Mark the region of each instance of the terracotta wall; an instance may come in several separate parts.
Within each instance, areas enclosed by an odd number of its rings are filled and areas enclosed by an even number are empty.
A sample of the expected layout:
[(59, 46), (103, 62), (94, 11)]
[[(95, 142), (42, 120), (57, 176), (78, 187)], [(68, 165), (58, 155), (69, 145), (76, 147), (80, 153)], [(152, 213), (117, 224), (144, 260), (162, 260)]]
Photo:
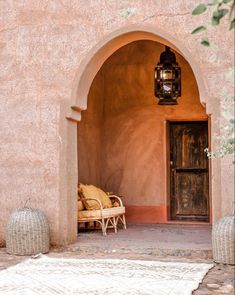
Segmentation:
[[(220, 100), (224, 95), (221, 90), (225, 87), (233, 92), (233, 84), (227, 75), (233, 65), (234, 59), (234, 38), (226, 23), (226, 18), (221, 21), (219, 30), (213, 28), (207, 32), (212, 43), (219, 45), (218, 60), (214, 51), (200, 44), (201, 36), (190, 33), (199, 23), (207, 23), (207, 13), (195, 18), (191, 13), (195, 6), (195, 0), (168, 0), (166, 6), (163, 1), (154, 1), (132, 0), (112, 1), (108, 0), (52, 1), (0, 1), (1, 18), (0, 23), (0, 97), (1, 101), (0, 108), (1, 123), (0, 137), (0, 244), (4, 241), (6, 223), (11, 212), (20, 207), (30, 198), (30, 206), (43, 210), (49, 219), (52, 243), (65, 244), (74, 241), (77, 237), (76, 219), (77, 177), (77, 123), (80, 119), (82, 109), (86, 108), (87, 96), (92, 80), (100, 66), (99, 61), (113, 53), (120, 46), (131, 40), (149, 39), (156, 40), (162, 39), (168, 44), (173, 44), (186, 57), (195, 71), (199, 87), (201, 101), (206, 102), (207, 112), (211, 114), (212, 133), (219, 132), (219, 127), (216, 123), (220, 117)], [(145, 151), (143, 147), (131, 151), (133, 144), (139, 142), (136, 137), (141, 128), (145, 130), (156, 124), (153, 113), (160, 118), (159, 109), (155, 104), (151, 88), (143, 102), (138, 95), (139, 102), (127, 97), (128, 93), (117, 92), (109, 96), (105, 95), (106, 99), (114, 100), (112, 106), (115, 111), (113, 118), (107, 116), (104, 121), (118, 134), (115, 138), (106, 127), (103, 134), (108, 138), (110, 150), (107, 156), (112, 158), (116, 148), (116, 141), (125, 147), (126, 155), (130, 158), (129, 171), (132, 166), (134, 154), (138, 157), (139, 153)], [(223, 216), (232, 213), (232, 204), (234, 193), (234, 166), (231, 159), (227, 158), (212, 161), (212, 183), (213, 215), (214, 221)], [(116, 182), (106, 175), (103, 184), (106, 188), (113, 186), (122, 193), (127, 193), (128, 188), (123, 186), (124, 172), (120, 172)], [(105, 165), (110, 176), (127, 167), (115, 163)], [(136, 181), (140, 168), (152, 174), (156, 168), (149, 170), (140, 162), (137, 171), (133, 170), (133, 177), (130, 181)], [(116, 94), (127, 103), (123, 110), (115, 99)], [(131, 205), (136, 198), (137, 193), (132, 191), (127, 195)], [(161, 146), (154, 137), (153, 143), (147, 143), (154, 149)], [(160, 183), (156, 204), (161, 204), (160, 200), (162, 188)], [(123, 141), (127, 135), (131, 137), (131, 141), (126, 147)], [(125, 10), (129, 6), (134, 13), (125, 17)], [(132, 64), (125, 66), (126, 70), (137, 65), (137, 61), (132, 60)], [(121, 66), (116, 65), (117, 71), (113, 79), (121, 74)], [(146, 78), (146, 69), (140, 67), (138, 71)], [(167, 108), (167, 116), (174, 116), (172, 108)], [(149, 189), (146, 198), (153, 198), (154, 193)], [(98, 172), (93, 172), (92, 181), (97, 181)], [(184, 103), (191, 106), (190, 98), (184, 97)], [(147, 61), (152, 65), (157, 59), (157, 53), (151, 61)], [(116, 154), (115, 158), (123, 160), (124, 155)], [(190, 112), (197, 109), (196, 104), (191, 107)], [(216, 146), (214, 138), (211, 145)], [(149, 156), (145, 154), (146, 160), (149, 161)], [(132, 81), (128, 78), (126, 85)], [(151, 74), (148, 78), (150, 86)], [(122, 133), (118, 126), (123, 128)]]
[[(159, 106), (154, 95), (154, 66), (159, 59), (160, 53), (165, 49), (162, 44), (151, 41), (137, 41), (123, 47), (116, 52), (107, 60), (94, 80), (88, 98), (88, 110), (82, 113), (82, 119), (79, 124), (78, 151), (80, 161), (79, 170), (79, 180), (91, 183), (97, 182), (97, 177), (101, 177), (100, 185), (106, 190), (122, 195), (127, 209), (127, 215), (130, 221), (139, 222), (165, 222), (167, 218), (167, 182), (166, 159), (166, 120), (197, 120), (207, 119), (206, 113), (199, 100), (197, 85), (192, 71), (188, 63), (181, 55), (177, 54), (177, 58), (182, 70), (182, 95), (177, 106)], [(97, 148), (92, 151), (90, 143), (95, 139), (94, 143)], [(103, 101), (103, 108), (99, 108), (101, 101)], [(95, 178), (93, 173), (97, 173)], [(99, 161), (97, 157), (101, 157)]]
[(101, 185), (102, 165), (101, 161), (102, 157), (102, 151), (103, 123), (103, 108), (104, 98), (103, 90), (104, 92), (103, 83), (103, 75), (102, 70), (97, 73), (94, 82), (91, 86), (88, 98), (88, 110), (82, 113), (82, 123), (78, 123), (78, 130), (77, 134), (78, 142), (78, 176), (79, 182), (86, 183), (91, 183), (95, 185), (100, 186)]

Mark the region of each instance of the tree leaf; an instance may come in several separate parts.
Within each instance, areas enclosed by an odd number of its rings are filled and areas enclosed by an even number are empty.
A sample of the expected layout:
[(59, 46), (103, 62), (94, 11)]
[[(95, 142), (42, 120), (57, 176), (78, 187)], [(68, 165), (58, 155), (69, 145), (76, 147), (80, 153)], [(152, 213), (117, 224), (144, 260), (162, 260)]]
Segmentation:
[(229, 30), (231, 30), (235, 29), (235, 18), (231, 21)]
[(215, 26), (219, 24), (219, 19), (218, 18), (213, 16), (212, 19), (212, 25)]
[(213, 0), (213, 2), (212, 3), (208, 3), (205, 5), (210, 6), (214, 6), (218, 4), (218, 0)]
[(228, 3), (232, 1), (235, 1), (233, 0), (223, 0), (223, 3), (227, 4)]
[(226, 15), (229, 11), (229, 9), (220, 9), (218, 10), (213, 12), (212, 21), (212, 25), (215, 26), (219, 24), (220, 23), (220, 19)]
[(220, 15), (220, 18), (225, 16), (229, 11), (229, 9), (219, 9), (218, 11)]
[(229, 120), (231, 124), (235, 124), (235, 118), (232, 118)]
[(230, 137), (228, 140), (228, 143), (231, 144), (235, 144), (235, 138), (234, 137)]
[(196, 28), (190, 33), (192, 34), (196, 34), (206, 30), (206, 27), (204, 26), (200, 26)]
[(202, 13), (207, 10), (207, 6), (204, 4), (200, 4), (192, 11), (192, 15), (198, 15)]
[(206, 37), (202, 39), (201, 44), (207, 47), (211, 46), (210, 45), (209, 39)]

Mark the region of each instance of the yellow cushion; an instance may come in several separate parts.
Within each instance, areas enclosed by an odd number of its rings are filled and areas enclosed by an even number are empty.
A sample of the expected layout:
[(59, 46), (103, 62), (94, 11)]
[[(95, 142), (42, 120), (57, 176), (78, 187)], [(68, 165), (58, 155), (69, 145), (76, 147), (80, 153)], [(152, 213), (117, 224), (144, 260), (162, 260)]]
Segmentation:
[(98, 209), (100, 208), (99, 204), (95, 201), (91, 200), (85, 200), (91, 198), (99, 200), (102, 204), (102, 200), (96, 187), (92, 185), (86, 185), (80, 184), (80, 190), (82, 191), (83, 197), (86, 199), (81, 201), (83, 201), (85, 206), (87, 210), (93, 210)]
[(103, 207), (104, 208), (111, 208), (112, 206), (112, 205), (111, 201), (109, 197), (102, 189), (98, 188), (95, 189), (97, 189), (100, 196)]
[(91, 198), (99, 200), (102, 204), (103, 208), (111, 208), (112, 206), (111, 200), (110, 199), (108, 195), (102, 190), (93, 185), (87, 185), (81, 184), (79, 185), (79, 189), (82, 193), (82, 196), (80, 196), (87, 210), (92, 210), (99, 209), (99, 205), (97, 202), (90, 200), (86, 201), (85, 199)]

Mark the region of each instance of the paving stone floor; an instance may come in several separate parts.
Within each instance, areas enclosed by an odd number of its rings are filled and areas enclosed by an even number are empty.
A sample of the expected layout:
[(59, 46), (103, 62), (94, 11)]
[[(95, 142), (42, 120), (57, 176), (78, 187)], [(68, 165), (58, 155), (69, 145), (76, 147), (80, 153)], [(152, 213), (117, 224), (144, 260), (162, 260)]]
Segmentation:
[(129, 225), (127, 230), (120, 229), (116, 235), (110, 228), (107, 237), (103, 237), (100, 231), (96, 231), (80, 232), (78, 235), (78, 242), (72, 245), (69, 249), (73, 251), (91, 254), (95, 252), (107, 254), (108, 253), (140, 255), (141, 254), (159, 257), (179, 257), (203, 259), (212, 259), (211, 232), (211, 226), (191, 225), (184, 226), (178, 225), (165, 225), (149, 224), (147, 225), (142, 224), (138, 225)]
[[(174, 261), (201, 262), (212, 263), (211, 240), (211, 231), (210, 227), (200, 226), (158, 225), (135, 225), (130, 227), (125, 231), (120, 229), (116, 235), (110, 230), (107, 237), (103, 237), (100, 231), (86, 232), (78, 234), (78, 241), (70, 246), (62, 248), (53, 248), (48, 255), (49, 257), (84, 258), (117, 258), (151, 260)], [(207, 274), (197, 290), (193, 292), (193, 295), (220, 295), (225, 294), (234, 295), (234, 286), (235, 266), (219, 264), (216, 264)], [(0, 248), (0, 270), (20, 262), (28, 258), (7, 254), (5, 248)]]

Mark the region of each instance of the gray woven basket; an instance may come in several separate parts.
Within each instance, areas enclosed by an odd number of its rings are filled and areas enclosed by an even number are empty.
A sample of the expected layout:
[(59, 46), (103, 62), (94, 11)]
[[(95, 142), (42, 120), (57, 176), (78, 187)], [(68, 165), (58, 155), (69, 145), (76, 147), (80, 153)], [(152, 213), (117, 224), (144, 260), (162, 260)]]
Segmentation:
[(235, 263), (235, 217), (234, 215), (232, 216), (226, 216), (221, 219), (213, 226), (212, 233), (212, 240), (213, 258), (215, 262), (234, 265)]
[(19, 209), (12, 213), (8, 221), (6, 229), (6, 251), (11, 254), (20, 255), (32, 255), (40, 253), (47, 253), (49, 250), (49, 228), (47, 219), (45, 215), (41, 211), (37, 209), (27, 208)]

